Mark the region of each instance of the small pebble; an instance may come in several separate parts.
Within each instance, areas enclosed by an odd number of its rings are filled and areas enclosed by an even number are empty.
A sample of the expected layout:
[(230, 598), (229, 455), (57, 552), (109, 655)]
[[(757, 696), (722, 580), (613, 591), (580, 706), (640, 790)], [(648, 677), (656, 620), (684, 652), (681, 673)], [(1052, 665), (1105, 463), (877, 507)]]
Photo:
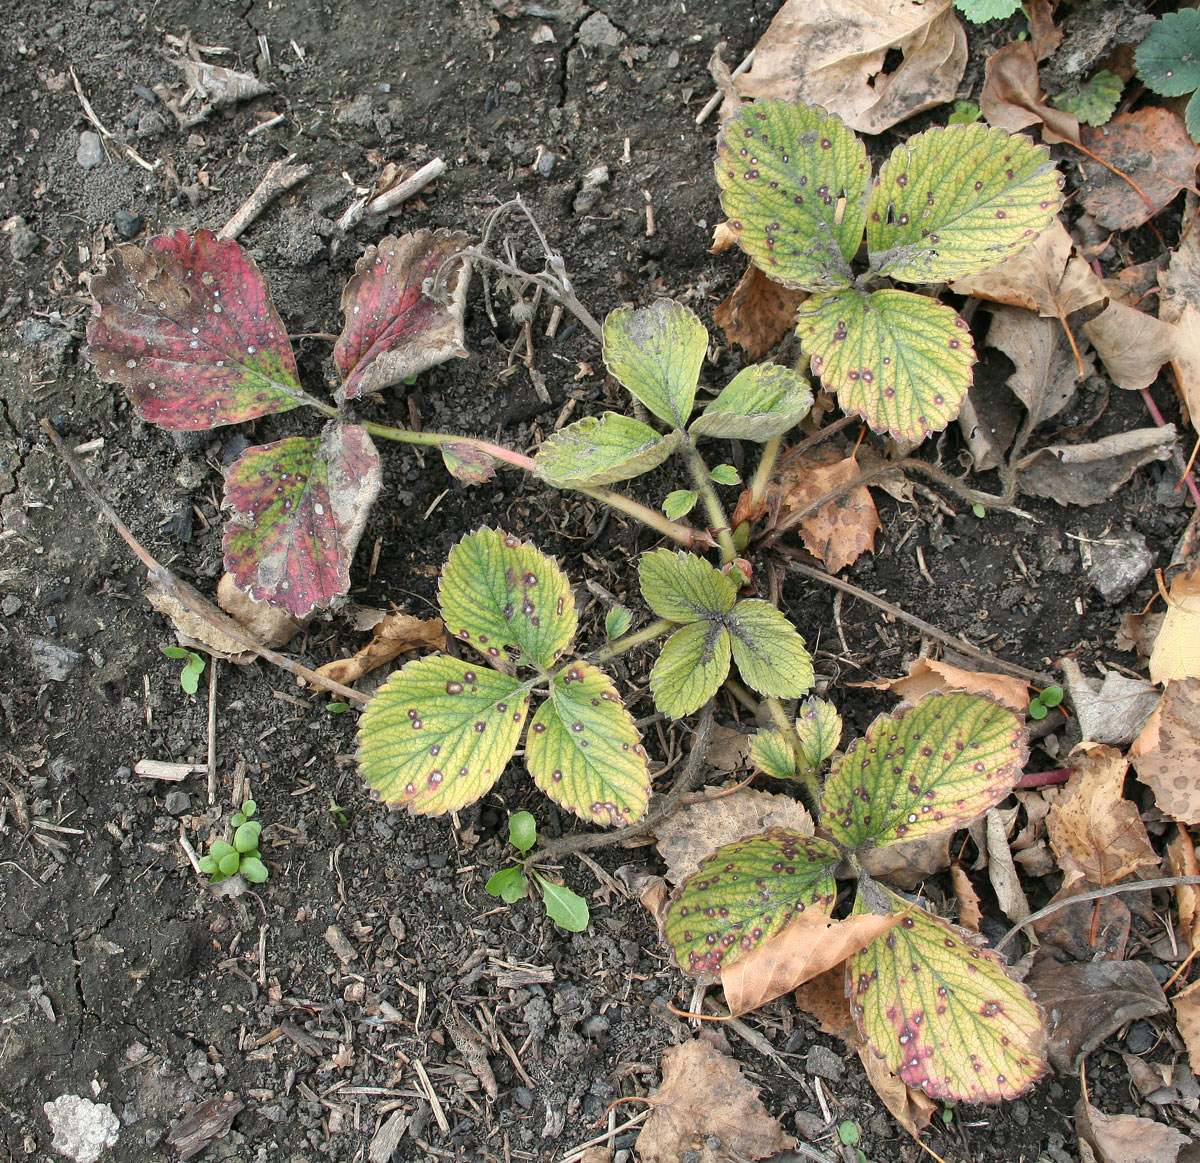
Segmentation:
[(80, 133), (79, 142), (76, 158), (78, 164), (87, 171), (94, 168), (100, 164), (103, 159), (103, 150), (101, 140), (97, 133), (90, 131), (84, 131)]
[(676, 50), (672, 50), (669, 54), (667, 60), (667, 69), (673, 69), (677, 68), (680, 62), (680, 53)]
[(134, 240), (143, 230), (144, 222), (140, 215), (124, 210), (118, 210), (114, 216), (114, 227), (118, 236), (125, 240)]
[(556, 155), (549, 152), (544, 152), (537, 158), (536, 171), (539, 176), (543, 178), (549, 178), (553, 170), (557, 160)]
[(189, 794), (178, 789), (167, 793), (165, 800), (165, 808), (168, 814), (175, 817), (179, 817), (188, 813), (192, 807)]
[(534, 1098), (533, 1092), (529, 1089), (523, 1086), (519, 1086), (513, 1089), (513, 1096), (521, 1107), (527, 1110), (531, 1109), (533, 1104)]
[(1125, 1038), (1125, 1048), (1128, 1053), (1137, 1056), (1147, 1053), (1155, 1043), (1156, 1039), (1153, 1028), (1146, 1021), (1140, 1020), (1135, 1022), (1130, 1026)]
[(12, 259), (19, 262), (28, 259), (36, 252), (40, 242), (38, 235), (23, 223), (13, 231), (9, 244), (9, 249)]
[(843, 1060), (834, 1052), (825, 1046), (813, 1046), (809, 1051), (806, 1058), (808, 1072), (831, 1081), (837, 1081), (843, 1073)]
[(1018, 1099), (1009, 1106), (1009, 1112), (1014, 1122), (1019, 1126), (1027, 1126), (1030, 1120), (1031, 1114), (1028, 1104), (1024, 1100)]

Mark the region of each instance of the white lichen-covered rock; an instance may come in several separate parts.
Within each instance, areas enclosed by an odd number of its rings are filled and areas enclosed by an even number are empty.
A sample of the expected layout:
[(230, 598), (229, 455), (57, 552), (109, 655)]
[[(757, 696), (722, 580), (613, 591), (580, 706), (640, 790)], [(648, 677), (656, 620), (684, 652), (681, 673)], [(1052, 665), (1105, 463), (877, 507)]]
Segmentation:
[(78, 1163), (96, 1163), (105, 1149), (116, 1144), (121, 1123), (108, 1105), (95, 1103), (78, 1095), (64, 1095), (42, 1106), (53, 1133), (52, 1145), (55, 1151)]

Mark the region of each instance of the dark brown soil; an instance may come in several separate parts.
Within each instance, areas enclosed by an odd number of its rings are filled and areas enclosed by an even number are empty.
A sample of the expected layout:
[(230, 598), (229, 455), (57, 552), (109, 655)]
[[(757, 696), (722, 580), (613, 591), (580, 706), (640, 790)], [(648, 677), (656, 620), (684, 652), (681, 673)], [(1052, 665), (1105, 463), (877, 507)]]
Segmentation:
[[(96, 484), (153, 554), (209, 593), (219, 577), (221, 468), (238, 450), (234, 429), (181, 441), (139, 422), (119, 389), (99, 382), (81, 353), (89, 274), (136, 214), (144, 234), (219, 226), (251, 192), (269, 162), (292, 151), (315, 168), (311, 180), (270, 207), (242, 239), (269, 278), (290, 333), (339, 331), (339, 290), (363, 247), (387, 233), (431, 225), (477, 231), (493, 205), (520, 193), (563, 256), (592, 314), (667, 294), (707, 319), (741, 274), (742, 259), (706, 252), (720, 212), (710, 175), (714, 124), (693, 124), (712, 87), (705, 64), (719, 41), (740, 61), (779, 5), (733, 0), (537, 4), (395, 0), (391, 3), (54, 0), (7, 6), (0, 49), (0, 216), (6, 260), (18, 215), (37, 236), (34, 252), (5, 264), (0, 326), (0, 700), (6, 728), (0, 826), (0, 1158), (55, 1159), (42, 1103), (73, 1093), (110, 1105), (122, 1122), (111, 1158), (136, 1162), (178, 1158), (166, 1136), (189, 1104), (231, 1094), (245, 1106), (202, 1159), (363, 1160), (379, 1125), (398, 1109), (413, 1119), (394, 1159), (554, 1160), (594, 1136), (614, 1098), (647, 1094), (659, 1083), (659, 1053), (691, 1032), (667, 1007), (689, 1005), (692, 987), (670, 964), (642, 907), (609, 892), (577, 861), (562, 873), (593, 905), (590, 931), (570, 937), (527, 902), (501, 909), (482, 887), (502, 858), (506, 813), (527, 806), (550, 836), (571, 825), (516, 772), (454, 822), (389, 813), (367, 799), (353, 765), (355, 723), (266, 666), (220, 666), (215, 694), (218, 802), (209, 804), (202, 772), (175, 786), (132, 774), (139, 759), (206, 762), (207, 688), (189, 697), (159, 649), (174, 636), (141, 596), (145, 573), (87, 503), (37, 426), (48, 419), (72, 446), (96, 441), (84, 459)], [(1168, 470), (1145, 470), (1109, 504), (1086, 510), (1023, 501), (1032, 518), (972, 513), (918, 490), (915, 506), (883, 499), (878, 552), (849, 571), (850, 579), (948, 631), (1038, 671), (1064, 656), (1134, 665), (1112, 642), (1121, 613), (1143, 608), (1153, 580), (1113, 607), (1087, 586), (1074, 536), (1140, 531), (1163, 566), (1187, 518)], [(458, 536), (487, 522), (515, 530), (556, 555), (573, 580), (625, 586), (624, 564), (654, 543), (648, 532), (508, 473), (474, 490), (452, 483), (436, 460), (398, 446), (385, 449), (385, 489), (359, 550), (353, 600), (429, 616), (440, 564)], [(536, 353), (552, 402), (543, 403), (522, 364), (508, 365), (516, 329), (501, 309), (493, 329), (476, 284), (467, 327), (470, 353), (368, 408), (371, 418), (479, 434), (525, 449), (549, 430), (570, 396), (581, 414), (606, 396), (596, 344), (569, 319)], [(924, 1153), (885, 1115), (853, 1057), (780, 1002), (748, 1020), (809, 1080), (801, 1087), (731, 1033), (731, 1048), (789, 1131), (823, 1118), (811, 1082), (823, 1072), (835, 1119), (858, 1120), (869, 1159), (917, 1161)], [(789, 579), (783, 595), (852, 731), (893, 701), (845, 684), (898, 674), (923, 645), (917, 631), (821, 586)], [(1077, 1159), (1069, 1116), (1079, 1087), (1066, 1077), (998, 1110), (962, 1109), (927, 1140), (947, 1160)], [(152, 88), (180, 80), (165, 38), (189, 31), (198, 43), (229, 47), (223, 63), (258, 71), (274, 91), (180, 130)], [(260, 808), (270, 881), (238, 900), (219, 899), (191, 872), (179, 836), (199, 849), (228, 814), (234, 774), (244, 772)], [(389, 222), (365, 222), (341, 240), (332, 224), (386, 160), (414, 166), (440, 155), (447, 175)], [(158, 167), (151, 173), (111, 152), (92, 170), (76, 161), (85, 120), (70, 68), (102, 122)], [(500, 1096), (488, 1100), (444, 1024), (455, 1006), (485, 1031)], [(316, 621), (295, 653), (313, 666), (358, 643), (343, 617)], [(1129, 1105), (1115, 1041), (1088, 1060), (1093, 1102)], [(1146, 424), (1140, 398), (1114, 391), (1093, 435)], [(309, 383), (330, 381), (329, 344), (306, 338), (298, 346)], [(603, 163), (610, 176), (590, 205), (577, 199), (587, 173)], [(258, 441), (302, 430), (291, 416), (257, 424)], [(603, 866), (654, 863), (653, 849), (603, 854)], [(655, 760), (686, 737), (675, 728), (647, 734)], [(950, 433), (927, 452), (958, 470), (959, 437)], [(625, 690), (643, 685), (650, 661), (634, 657), (621, 670)], [(717, 383), (738, 365), (714, 328)], [(611, 48), (580, 29), (594, 11), (606, 16)], [(250, 137), (267, 112), (285, 115), (280, 125)], [(664, 477), (645, 484), (651, 500), (675, 486)], [(441, 1102), (433, 1111), (417, 1063)]]

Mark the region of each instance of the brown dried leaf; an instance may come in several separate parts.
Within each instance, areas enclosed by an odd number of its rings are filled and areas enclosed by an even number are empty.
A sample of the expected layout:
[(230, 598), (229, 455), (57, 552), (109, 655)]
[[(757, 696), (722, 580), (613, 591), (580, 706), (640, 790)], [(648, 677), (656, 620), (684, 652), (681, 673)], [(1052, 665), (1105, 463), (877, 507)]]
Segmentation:
[(343, 684), (350, 684), (367, 673), (391, 661), (403, 653), (420, 649), (445, 650), (444, 623), (438, 618), (423, 620), (398, 611), (387, 615), (375, 626), (371, 641), (361, 648), (350, 658), (334, 660), (317, 668), (318, 674)]
[(943, 871), (950, 866), (950, 842), (955, 829), (869, 849), (861, 853), (859, 858), (864, 870), (868, 875), (908, 891), (915, 889), (927, 878)]
[(958, 924), (972, 932), (978, 933), (982, 915), (979, 898), (966, 871), (961, 864), (953, 863), (950, 868), (951, 880), (958, 907)]
[(1130, 678), (1115, 671), (1108, 671), (1101, 684), (1088, 679), (1073, 659), (1067, 657), (1062, 660), (1064, 683), (1077, 719), (1083, 741), (1123, 746), (1133, 741), (1142, 730), (1159, 700), (1158, 690), (1145, 680)]
[(1023, 493), (1055, 500), (1062, 505), (1074, 504), (1084, 506), (1098, 504), (1108, 499), (1142, 467), (1152, 461), (1170, 459), (1177, 438), (1174, 424), (1161, 427), (1139, 429), (1105, 437), (1093, 443), (1078, 445), (1054, 445), (1039, 449), (1021, 459), (1017, 465), (1019, 487)]
[(1083, 325), (1082, 330), (1095, 348), (1114, 384), (1128, 390), (1139, 390), (1148, 386), (1156, 379), (1161, 365), (1174, 357), (1179, 347), (1178, 329), (1172, 324), (1166, 323), (1125, 304), (1112, 300), (1102, 313)]
[(1177, 350), (1172, 362), (1178, 392), (1187, 407), (1193, 426), (1197, 425), (1200, 414), (1200, 231), (1192, 229), (1171, 256), (1169, 270), (1159, 275), (1160, 291), (1159, 318), (1177, 325)]
[(1001, 305), (993, 309), (987, 344), (1002, 351), (1015, 363), (1015, 371), (1006, 382), (1032, 415), (1032, 428), (1058, 414), (1071, 399), (1080, 380), (1093, 372), (1092, 360), (1084, 356), (1082, 375), (1064, 329), (1054, 321), (1025, 310)]
[(920, 1134), (928, 1125), (937, 1109), (937, 1103), (922, 1091), (910, 1087), (898, 1076), (891, 1071), (884, 1060), (880, 1058), (867, 1045), (859, 1045), (857, 1051), (868, 1080), (891, 1114), (913, 1138), (919, 1138)]
[(1033, 48), (1028, 41), (1017, 41), (1000, 49), (985, 61), (985, 78), (980, 100), (981, 112), (989, 124), (1013, 133), (1040, 123), (1043, 127), (1043, 139), (1048, 145), (1068, 141), (1079, 143), (1079, 123), (1073, 115), (1046, 104)]
[(664, 1052), (662, 1063), (663, 1083), (651, 1098), (651, 1113), (638, 1136), (636, 1148), (643, 1163), (678, 1163), (687, 1153), (699, 1163), (725, 1163), (739, 1155), (755, 1161), (790, 1148), (794, 1142), (758, 1099), (758, 1089), (743, 1077), (738, 1064), (697, 1038)]
[(985, 816), (985, 829), (988, 857), (988, 874), (1001, 911), (1014, 923), (1022, 922), (1029, 917), (1032, 911), (1025, 896), (1007, 839), (1008, 824), (1015, 818), (1015, 809), (1010, 813), (1003, 813), (997, 809), (990, 809)]
[(1043, 945), (1056, 947), (1076, 961), (1089, 962), (1093, 960), (1115, 962), (1124, 958), (1131, 926), (1131, 913), (1120, 896), (1074, 902), (1073, 898), (1090, 890), (1091, 886), (1084, 879), (1075, 879), (1058, 890), (1049, 903), (1058, 906), (1055, 911), (1032, 925), (1033, 930)]
[[(920, 5), (907, 0), (787, 0), (756, 46), (753, 69), (737, 80), (739, 93), (747, 98), (770, 97), (821, 105), (861, 132), (879, 133), (910, 116), (953, 99), (967, 63), (966, 36), (949, 0), (932, 0)], [(889, 50), (900, 51), (904, 59), (890, 75), (883, 70)]]
[(1035, 58), (1040, 61), (1050, 56), (1062, 41), (1064, 32), (1054, 24), (1053, 16), (1054, 0), (1031, 0), (1026, 6), (1026, 13), (1029, 21), (1030, 41)]
[(1130, 749), (1129, 756), (1140, 780), (1151, 788), (1159, 809), (1178, 822), (1188, 824), (1200, 823), (1200, 677), (1168, 683), (1159, 704)]
[(724, 333), (728, 342), (742, 347), (752, 361), (760, 360), (795, 327), (798, 306), (809, 296), (807, 292), (784, 287), (770, 278), (751, 261), (736, 287), (714, 311), (713, 319)]
[(1133, 229), (1151, 219), (1184, 189), (1195, 185), (1195, 170), (1200, 158), (1200, 147), (1190, 139), (1182, 117), (1160, 106), (1147, 106), (1135, 111), (1119, 113), (1101, 128), (1081, 127), (1081, 145), (1134, 181), (1150, 201), (1149, 205), (1131, 184), (1101, 164), (1084, 157), (1080, 163), (1086, 177), (1080, 187), (1084, 207), (1105, 230)]
[[(862, 553), (873, 551), (875, 535), (882, 526), (868, 487), (861, 485), (812, 512), (799, 523), (799, 531), (805, 546), (832, 574), (855, 562)], [(800, 509), (825, 494), (859, 477), (861, 470), (854, 456), (844, 457), (834, 449), (822, 447), (803, 457), (785, 457), (768, 494), (768, 505), (773, 501), (772, 494), (781, 496), (781, 508), (784, 513)]]
[(1099, 1163), (1176, 1163), (1182, 1148), (1194, 1142), (1190, 1137), (1157, 1121), (1133, 1115), (1107, 1115), (1081, 1097), (1075, 1108), (1076, 1129), (1082, 1141), (1088, 1143), (1096, 1153)]
[[(1200, 938), (1200, 884), (1181, 884), (1174, 887), (1179, 917), (1180, 928), (1191, 949), (1195, 949)], [(1167, 853), (1171, 875), (1175, 877), (1200, 876), (1200, 864), (1195, 853), (1195, 842), (1187, 829), (1179, 826), (1167, 846)], [(1195, 1061), (1200, 1068), (1200, 1056)]]
[(1181, 991), (1172, 995), (1171, 1001), (1175, 1012), (1177, 1029), (1184, 1043), (1193, 1066), (1200, 1065), (1200, 981), (1196, 981)]
[(1159, 683), (1200, 677), (1200, 571), (1177, 574), (1170, 587), (1168, 607), (1150, 656), (1149, 669), (1152, 682)]
[(1128, 762), (1119, 751), (1097, 744), (1069, 758), (1072, 774), (1057, 802), (1051, 807), (1046, 823), (1049, 838), (1064, 873), (1078, 872), (1093, 884), (1103, 887), (1117, 882), (1141, 868), (1156, 867), (1160, 861), (1152, 847), (1137, 806), (1123, 797), (1123, 788)]
[(784, 929), (744, 958), (721, 971), (720, 980), (731, 1015), (738, 1016), (766, 1004), (843, 962), (898, 924), (904, 914), (856, 914), (841, 920), (832, 920), (814, 910), (805, 910)]
[(283, 609), (255, 599), (239, 588), (231, 574), (225, 572), (219, 581), (217, 591), (217, 601), (220, 607), (236, 621), (261, 644), (273, 648), (283, 647), (301, 630), (308, 624), (308, 619), (296, 619)]
[(939, 660), (920, 658), (910, 664), (908, 676), (876, 684), (881, 689), (889, 689), (910, 703), (914, 703), (930, 692), (961, 692), (986, 695), (1018, 712), (1026, 711), (1030, 702), (1028, 685), (1018, 679), (1002, 674), (965, 670)]

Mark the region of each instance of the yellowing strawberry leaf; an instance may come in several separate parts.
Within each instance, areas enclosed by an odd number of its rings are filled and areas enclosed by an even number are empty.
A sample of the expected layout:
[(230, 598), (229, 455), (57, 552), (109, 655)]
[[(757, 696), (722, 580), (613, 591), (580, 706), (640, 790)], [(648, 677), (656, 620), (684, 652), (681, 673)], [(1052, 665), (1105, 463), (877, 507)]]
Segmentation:
[(598, 825), (628, 825), (642, 817), (649, 800), (650, 778), (646, 757), (631, 716), (621, 703), (611, 680), (604, 672), (585, 662), (575, 662), (553, 678), (549, 699), (535, 712), (526, 744), (526, 762), (536, 784), (559, 805)]
[(577, 625), (574, 598), (565, 575), (553, 560), (510, 534), (484, 527), (462, 538), (451, 550), (440, 581), (439, 598), (447, 633), (492, 658), (506, 657), (547, 668), (572, 640)]
[(449, 262), (469, 244), (466, 234), (421, 230), (398, 237), (390, 235), (365, 251), (343, 292), (341, 305), (347, 322), (334, 348), (334, 359), (344, 379), (338, 395), (348, 400), (399, 383), (452, 357), (466, 354), (463, 344), (463, 319), (469, 272), (465, 262)]
[(790, 369), (773, 364), (756, 364), (742, 370), (690, 425), (692, 435), (742, 439), (764, 442), (788, 431), (807, 415), (812, 406), (812, 392), (807, 380)]
[(766, 601), (755, 599), (739, 601), (722, 621), (730, 636), (732, 656), (744, 681), (762, 695), (786, 698), (798, 697), (811, 688), (814, 676), (811, 657), (805, 648), (803, 639), (784, 615)]
[[(847, 970), (848, 993), (856, 1022), (874, 1051), (908, 1085), (942, 1101), (995, 1102), (1016, 1097), (1045, 1073), (1043, 1022), (1026, 988), (1009, 977), (998, 955), (973, 943), (977, 939), (913, 906), (898, 925), (850, 959)], [(905, 901), (893, 896), (897, 912), (907, 908)], [(865, 912), (860, 898), (854, 912)]]
[(87, 328), (89, 359), (106, 379), (124, 384), (141, 418), (169, 429), (197, 430), (238, 423), (312, 402), (300, 387), (294, 357), (282, 323), (256, 264), (233, 240), (220, 240), (206, 229), (192, 236), (183, 231), (153, 239), (147, 246), (120, 246), (110, 269), (90, 284), (96, 307)]
[(775, 100), (762, 100), (746, 105), (724, 125), (719, 142), (715, 167), (728, 229), (757, 266), (778, 283), (814, 291), (850, 285), (849, 263), (862, 240), (869, 172), (865, 147), (838, 118), (818, 107)]
[(698, 870), (679, 887), (667, 907), (664, 934), (679, 965), (692, 975), (714, 974), (738, 961), (783, 929), (795, 916), (812, 907), (825, 916), (831, 912), (837, 890), (833, 872), (840, 856), (829, 843), (779, 827), (759, 835), (746, 837), (718, 849), (701, 861)]
[(815, 768), (832, 755), (839, 745), (843, 726), (842, 719), (833, 705), (817, 697), (810, 697), (800, 705), (795, 721), (795, 728), (799, 741), (801, 753), (809, 765)]
[(658, 617), (681, 623), (688, 623), (730, 610), (736, 601), (737, 589), (735, 583), (708, 562), (694, 554), (658, 549), (644, 555), (639, 564), (639, 579), (643, 598)]
[(698, 494), (693, 490), (674, 490), (664, 498), (662, 509), (665, 515), (672, 520), (678, 520), (687, 515), (694, 507), (698, 500)]
[(239, 588), (255, 599), (280, 606), (299, 619), (349, 590), (349, 568), (371, 506), (381, 487), (379, 456), (364, 428), (331, 420), (319, 438), (292, 437), (270, 445), (251, 447), (226, 472), (225, 505), (233, 511), (224, 536), (224, 564)]
[(774, 779), (793, 779), (796, 775), (796, 756), (791, 742), (780, 730), (759, 730), (750, 741), (749, 757), (753, 766)]
[(443, 655), (434, 655), (414, 660), (394, 673), (367, 706), (359, 727), (359, 766), (368, 785), (387, 804), (408, 804), (417, 814), (438, 815), (459, 809), (483, 796), (500, 776), (516, 748), (529, 704), (529, 695), (514, 678)]
[(957, 415), (969, 386), (975, 355), (969, 329), (950, 307), (914, 293), (890, 289), (867, 295), (855, 288), (810, 298), (799, 311), (798, 333), (804, 350), (826, 387), (837, 392), (843, 411), (861, 414), (872, 428), (906, 440), (920, 440), (930, 432), (942, 429)]
[(651, 470), (665, 461), (678, 446), (682, 436), (678, 431), (664, 436), (640, 421), (612, 412), (606, 412), (600, 417), (588, 417), (561, 429), (542, 444), (534, 458), (534, 472), (549, 484), (561, 488), (605, 485), (635, 477)]
[(707, 351), (708, 332), (694, 312), (672, 300), (658, 299), (649, 307), (636, 310), (621, 308), (609, 313), (603, 327), (603, 352), (605, 365), (613, 376), (657, 417), (677, 428), (683, 428), (691, 414), (699, 372)]
[(926, 130), (897, 147), (880, 169), (868, 207), (867, 238), (873, 270), (903, 282), (930, 283), (945, 281), (984, 269), (1021, 250), (1053, 221), (1061, 204), (1061, 178), (1049, 158), (1048, 150), (1026, 138), (977, 123)]
[(1016, 713), (982, 695), (960, 694), (932, 694), (892, 715), (878, 717), (829, 774), (822, 798), (822, 819), (834, 840), (850, 848), (872, 841), (878, 847), (959, 827), (990, 809), (1011, 792), (1024, 764), (1023, 727)]
[(671, 718), (682, 718), (703, 706), (716, 692), (727, 677), (730, 663), (730, 638), (725, 630), (712, 622), (702, 621), (683, 626), (667, 640), (651, 671), (651, 689), (656, 707)]

